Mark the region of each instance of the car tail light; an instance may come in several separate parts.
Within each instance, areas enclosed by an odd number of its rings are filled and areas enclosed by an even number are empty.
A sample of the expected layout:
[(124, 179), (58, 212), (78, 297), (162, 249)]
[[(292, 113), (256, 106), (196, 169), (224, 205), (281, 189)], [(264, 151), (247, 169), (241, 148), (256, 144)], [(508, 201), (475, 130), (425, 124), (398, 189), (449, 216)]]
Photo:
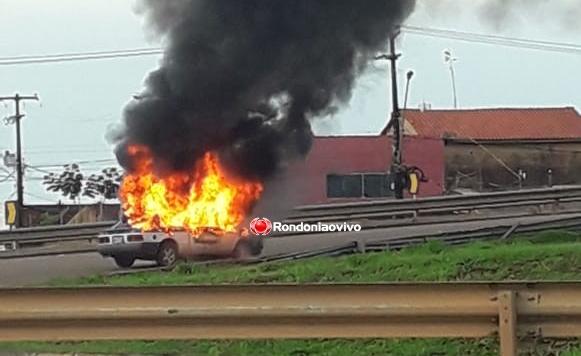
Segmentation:
[(110, 243), (110, 237), (108, 236), (102, 236), (98, 238), (98, 243), (103, 244)]
[(127, 237), (127, 241), (130, 242), (140, 242), (144, 240), (143, 236), (139, 234), (133, 234), (135, 235), (130, 235)]

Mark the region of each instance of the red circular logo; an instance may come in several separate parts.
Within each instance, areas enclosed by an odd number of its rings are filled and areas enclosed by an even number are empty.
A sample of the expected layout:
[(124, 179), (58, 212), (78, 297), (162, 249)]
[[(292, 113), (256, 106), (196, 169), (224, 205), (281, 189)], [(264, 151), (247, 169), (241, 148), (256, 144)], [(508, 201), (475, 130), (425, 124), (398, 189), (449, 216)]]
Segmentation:
[(254, 218), (250, 223), (250, 230), (256, 235), (263, 235), (261, 236), (268, 235), (272, 230), (272, 225), (271, 221), (267, 218)]

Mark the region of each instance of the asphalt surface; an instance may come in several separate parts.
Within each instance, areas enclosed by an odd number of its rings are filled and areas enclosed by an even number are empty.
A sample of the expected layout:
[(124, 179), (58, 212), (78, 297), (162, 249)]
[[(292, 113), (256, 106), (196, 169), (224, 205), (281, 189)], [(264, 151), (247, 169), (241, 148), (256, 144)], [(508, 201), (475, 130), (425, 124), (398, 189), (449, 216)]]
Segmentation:
[[(97, 253), (86, 253), (82, 254), (60, 255), (0, 260), (0, 287), (32, 286), (45, 284), (53, 280), (61, 278), (74, 278), (110, 272), (119, 269), (111, 258), (105, 259)], [(135, 266), (151, 266), (151, 262), (139, 262)]]
[[(359, 232), (320, 234), (312, 234), (266, 239), (263, 252), (265, 256), (335, 247), (357, 240), (366, 241), (382, 240), (423, 235), (483, 228), (516, 223), (525, 224), (551, 221), (568, 217), (581, 219), (581, 214), (569, 214), (566, 215), (532, 216), (517, 218), (510, 218), (491, 220), (448, 223), (433, 225), (420, 225), (367, 230)], [(7, 287), (41, 285), (58, 278), (72, 278), (110, 272), (118, 270), (111, 258), (105, 259), (96, 253), (49, 256), (41, 257), (0, 260), (0, 287)], [(137, 263), (137, 267), (152, 266), (151, 262)]]

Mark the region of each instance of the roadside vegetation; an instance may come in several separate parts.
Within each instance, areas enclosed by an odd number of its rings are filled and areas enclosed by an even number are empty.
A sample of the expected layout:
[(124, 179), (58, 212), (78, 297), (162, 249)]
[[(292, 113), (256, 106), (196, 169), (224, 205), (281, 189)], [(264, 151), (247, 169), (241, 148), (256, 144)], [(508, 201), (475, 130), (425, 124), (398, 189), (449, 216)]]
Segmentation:
[[(170, 272), (151, 272), (120, 276), (96, 276), (75, 280), (59, 280), (54, 283), (60, 286), (96, 285), (140, 285), (205, 284), (241, 283), (380, 282), (409, 281), (542, 280), (581, 280), (581, 234), (577, 232), (557, 231), (548, 231), (539, 234), (515, 236), (509, 241), (480, 242), (462, 246), (451, 247), (436, 243), (429, 243), (400, 251), (347, 256), (338, 258), (318, 258), (301, 261), (245, 266), (202, 266), (183, 263)], [(185, 342), (178, 341), (156, 342), (101, 342), (48, 344), (38, 343), (0, 343), (0, 351), (55, 352), (77, 352), (109, 354), (204, 355), (481, 355), (498, 355), (497, 341), (492, 339), (480, 340), (433, 340), (364, 340), (356, 341), (334, 340), (308, 341), (275, 341)], [(528, 355), (581, 355), (581, 344), (574, 341), (551, 341), (531, 340)]]
[(566, 280), (581, 279), (581, 234), (576, 232), (558, 231), (548, 231), (535, 235), (519, 236), (504, 242), (495, 241), (474, 243), (467, 245), (451, 247), (435, 242), (395, 252), (389, 252), (362, 254), (333, 258), (323, 257), (291, 262), (271, 263), (246, 266), (204, 266), (189, 264), (181, 264), (170, 272), (152, 272), (118, 276), (96, 276), (75, 280), (63, 280), (55, 281), (56, 285), (68, 286), (79, 285), (144, 285), (247, 283), (305, 283), (344, 282), (363, 283), (367, 282), (487, 280), (497, 281), (504, 280)]

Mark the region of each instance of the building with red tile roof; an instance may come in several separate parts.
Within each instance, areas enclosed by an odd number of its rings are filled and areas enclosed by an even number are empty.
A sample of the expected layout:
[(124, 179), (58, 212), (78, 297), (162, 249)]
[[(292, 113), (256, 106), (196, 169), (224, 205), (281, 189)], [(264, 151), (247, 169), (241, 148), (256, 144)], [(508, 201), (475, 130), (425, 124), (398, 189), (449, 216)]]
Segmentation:
[(554, 185), (581, 184), (581, 115), (574, 107), (564, 107), (560, 108), (506, 108), (443, 110), (403, 110), (405, 136), (411, 137), (437, 139), (444, 141), (445, 149), (445, 184), (447, 192), (462, 188), (479, 191), (514, 189), (525, 187), (538, 187)]
[(492, 140), (576, 140), (581, 139), (581, 117), (575, 108), (570, 107), (562, 108), (509, 108), (450, 110), (405, 110), (403, 114), (405, 121), (406, 134), (413, 136), (449, 139), (494, 141)]
[[(503, 108), (448, 110), (403, 110), (405, 134), (403, 152), (404, 165), (420, 167), (429, 180), (420, 187), (420, 196), (433, 196), (461, 190), (482, 191), (503, 190), (573, 184), (581, 184), (581, 116), (574, 107), (557, 108)], [(285, 179), (294, 181), (286, 185), (289, 189), (288, 200), (292, 197), (299, 203), (322, 203), (340, 200), (373, 199), (390, 197), (393, 193), (386, 191), (387, 177), (391, 164), (392, 145), (391, 134), (385, 135), (385, 128), (381, 135), (315, 137), (310, 151), (306, 158), (290, 167)], [(284, 191), (279, 184), (278, 191)]]

